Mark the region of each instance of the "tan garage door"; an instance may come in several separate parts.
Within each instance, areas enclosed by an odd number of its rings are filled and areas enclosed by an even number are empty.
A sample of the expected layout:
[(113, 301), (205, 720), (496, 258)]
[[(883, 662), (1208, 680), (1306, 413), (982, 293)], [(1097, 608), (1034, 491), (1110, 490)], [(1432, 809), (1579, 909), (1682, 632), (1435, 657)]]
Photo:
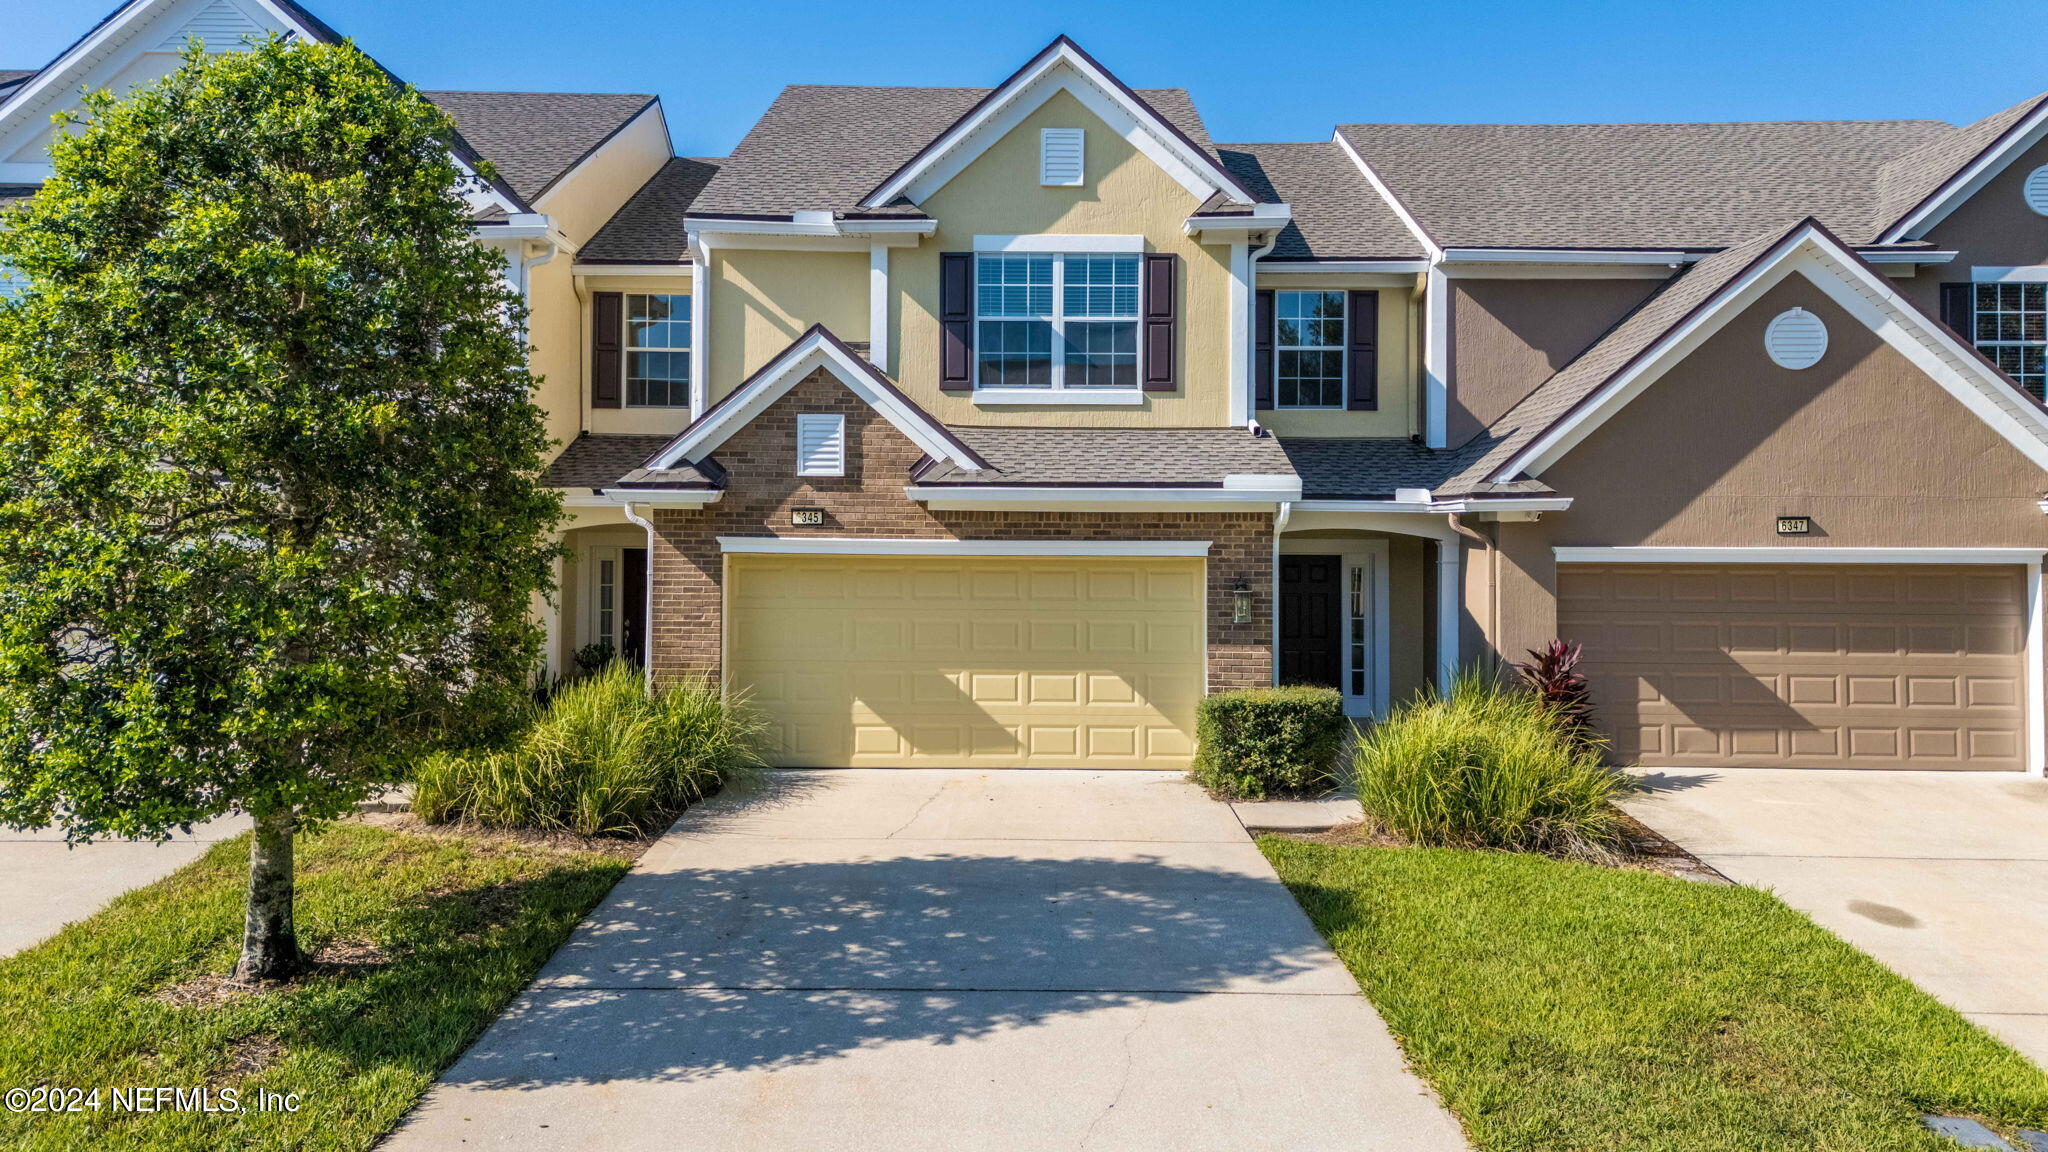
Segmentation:
[(733, 683), (747, 687), (775, 727), (776, 762), (784, 766), (1185, 768), (1193, 750), (1194, 706), (1205, 688), (1204, 561), (1199, 558), (968, 558), (736, 555), (728, 557), (729, 664)]
[(1560, 634), (1583, 643), (1597, 707), (1620, 762), (1657, 766), (1780, 766), (2015, 770), (2024, 767), (2025, 570), (2003, 566), (1744, 565), (1563, 564), (1558, 571)]

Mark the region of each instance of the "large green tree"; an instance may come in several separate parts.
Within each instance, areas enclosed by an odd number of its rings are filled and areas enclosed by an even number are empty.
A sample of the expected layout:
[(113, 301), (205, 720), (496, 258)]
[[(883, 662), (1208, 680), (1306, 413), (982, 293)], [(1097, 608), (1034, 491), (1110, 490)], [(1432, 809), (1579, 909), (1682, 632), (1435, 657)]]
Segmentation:
[(73, 839), (161, 836), (222, 813), (248, 812), (255, 823), (240, 978), (287, 978), (303, 965), (292, 921), (293, 832), (340, 814), (530, 675), (540, 644), (529, 606), (548, 587), (560, 501), (536, 482), (547, 441), (526, 366), (522, 303), (503, 280), (503, 255), (474, 241), (444, 114), (351, 47), (271, 43), (210, 59), (194, 46), (176, 72), (123, 98), (96, 94), (50, 148), (55, 174), (29, 202), (0, 215), (0, 261), (26, 276), (27, 290), (0, 311), (0, 823), (63, 827)]

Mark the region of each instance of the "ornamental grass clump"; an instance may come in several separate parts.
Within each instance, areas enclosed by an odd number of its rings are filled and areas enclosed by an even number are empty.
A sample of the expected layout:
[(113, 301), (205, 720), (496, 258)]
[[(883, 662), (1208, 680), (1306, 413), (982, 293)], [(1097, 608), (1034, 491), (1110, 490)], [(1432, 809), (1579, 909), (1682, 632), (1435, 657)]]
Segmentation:
[(1369, 821), (1420, 846), (1527, 850), (1596, 858), (1607, 855), (1620, 835), (1620, 816), (1612, 802), (1633, 787), (1628, 777), (1604, 764), (1600, 748), (1575, 739), (1541, 697), (1524, 689), (1501, 685), (1474, 672), (1459, 677), (1448, 695), (1427, 694), (1390, 715), (1362, 738), (1354, 758), (1359, 797)]
[(469, 821), (491, 827), (565, 831), (585, 836), (645, 834), (659, 829), (692, 804), (760, 767), (765, 725), (745, 700), (724, 694), (706, 681), (689, 680), (648, 690), (642, 670), (618, 662), (602, 672), (565, 686), (534, 712), (530, 725), (509, 748), (469, 755), (438, 755), (422, 763), (416, 773), (414, 810), (430, 822)]

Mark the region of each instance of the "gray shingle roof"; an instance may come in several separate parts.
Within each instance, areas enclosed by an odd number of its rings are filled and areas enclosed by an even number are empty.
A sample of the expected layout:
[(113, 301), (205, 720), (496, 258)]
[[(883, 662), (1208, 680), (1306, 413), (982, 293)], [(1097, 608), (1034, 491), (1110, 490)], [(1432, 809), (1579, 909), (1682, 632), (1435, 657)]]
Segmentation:
[(500, 176), (528, 202), (657, 99), (645, 94), (617, 94), (430, 91), (421, 93), (455, 119), (459, 133), (484, 157), (495, 165)]
[(1226, 168), (1261, 202), (1288, 202), (1293, 208), (1293, 222), (1281, 233), (1274, 248), (1262, 263), (1299, 259), (1418, 257), (1426, 255), (1417, 239), (1335, 143), (1287, 143), (1227, 144), (1217, 146)]
[(578, 262), (685, 263), (689, 261), (684, 214), (722, 164), (723, 158), (677, 158), (671, 159), (619, 209), (577, 254)]
[(1485, 479), (1514, 456), (1750, 267), (1789, 233), (1789, 229), (1777, 229), (1752, 238), (1700, 260), (1669, 281), (1574, 360), (1557, 371), (1456, 454), (1460, 458), (1437, 494), (1453, 496), (1492, 491)]
[(1918, 147), (1883, 165), (1877, 180), (1878, 200), (1871, 230), (1876, 236), (1908, 214), (1947, 180), (2048, 99), (2048, 93), (2034, 97), (1971, 124), (1936, 135)]
[[(799, 209), (873, 215), (875, 210), (858, 208), (858, 202), (993, 90), (980, 88), (875, 87), (794, 85), (785, 88), (737, 147), (691, 208), (695, 213), (786, 216)], [(1214, 155), (1207, 133), (1186, 92), (1178, 89), (1152, 89), (1137, 92), (1160, 116)]]
[(1371, 439), (1282, 439), (1281, 444), (1294, 469), (1301, 477), (1305, 499), (1363, 499), (1390, 498), (1401, 488), (1435, 488), (1463, 459), (1455, 452), (1435, 451), (1404, 438), (1379, 438)]
[(1880, 166), (1955, 130), (1937, 120), (1744, 123), (1557, 125), (1344, 125), (1339, 130), (1438, 244), (1449, 247), (1720, 248), (1807, 214), (1816, 217), (1854, 243), (1871, 238)]
[(960, 485), (1200, 486), (1220, 485), (1229, 474), (1291, 474), (1293, 470), (1277, 439), (1254, 436), (1242, 428), (980, 428), (952, 426), (951, 432), (992, 466), (988, 470), (967, 473), (941, 461), (918, 476), (918, 483)]
[(542, 483), (549, 487), (594, 489), (613, 485), (628, 473), (637, 470), (652, 455), (671, 441), (672, 437), (660, 435), (607, 435), (585, 434), (568, 444), (549, 466), (543, 476)]
[(0, 88), (10, 87), (35, 75), (38, 70), (32, 69), (0, 69)]
[(0, 208), (29, 199), (39, 190), (40, 185), (18, 184), (0, 184)]

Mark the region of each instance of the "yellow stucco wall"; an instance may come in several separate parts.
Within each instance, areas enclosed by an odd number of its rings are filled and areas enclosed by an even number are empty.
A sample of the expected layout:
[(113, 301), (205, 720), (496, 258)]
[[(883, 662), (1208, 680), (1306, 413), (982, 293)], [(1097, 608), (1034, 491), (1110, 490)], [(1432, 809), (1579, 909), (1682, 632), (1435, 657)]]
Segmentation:
[(660, 110), (651, 108), (633, 120), (538, 199), (533, 207), (549, 215), (571, 242), (580, 245), (596, 233), (621, 205), (669, 160), (672, 148)]
[[(939, 231), (917, 247), (891, 251), (891, 373), (909, 395), (947, 422), (966, 425), (1216, 426), (1227, 422), (1228, 370), (1228, 246), (1199, 244), (1183, 234), (1182, 223), (1199, 202), (1162, 170), (1064, 91), (1054, 95), (920, 206), (939, 221)], [(1178, 334), (1179, 389), (1171, 393), (1146, 393), (1143, 405), (1103, 407), (981, 407), (962, 393), (942, 393), (938, 387), (939, 328), (936, 319), (940, 253), (971, 250), (976, 234), (1094, 234), (1146, 236), (1149, 251), (1178, 253), (1182, 258)], [(1038, 131), (1045, 127), (1085, 128), (1085, 183), (1079, 187), (1043, 187), (1038, 182)], [(863, 256), (859, 269), (864, 286), (867, 265)]]
[(778, 353), (814, 323), (823, 323), (844, 341), (868, 341), (868, 253), (733, 248), (712, 251), (710, 273), (710, 399), (715, 402)]
[(1414, 305), (1417, 295), (1412, 286), (1391, 286), (1382, 280), (1350, 280), (1332, 275), (1260, 275), (1257, 280), (1258, 289), (1318, 289), (1325, 290), (1370, 289), (1379, 292), (1378, 410), (1372, 411), (1291, 411), (1260, 408), (1257, 417), (1261, 424), (1283, 437), (1330, 438), (1359, 437), (1400, 437), (1409, 435), (1416, 425), (1417, 350), (1414, 335)]

